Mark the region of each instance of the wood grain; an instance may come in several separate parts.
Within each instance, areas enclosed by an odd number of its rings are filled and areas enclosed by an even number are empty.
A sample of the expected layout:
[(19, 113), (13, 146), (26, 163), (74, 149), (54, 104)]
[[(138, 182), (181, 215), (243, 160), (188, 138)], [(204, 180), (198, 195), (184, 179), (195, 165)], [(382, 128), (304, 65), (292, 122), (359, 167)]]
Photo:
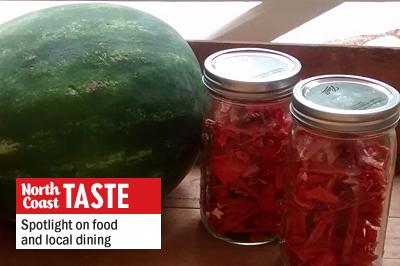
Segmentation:
[(195, 167), (191, 171), (177, 188), (169, 194), (163, 204), (164, 207), (189, 208), (199, 208), (200, 184), (200, 172), (199, 168)]

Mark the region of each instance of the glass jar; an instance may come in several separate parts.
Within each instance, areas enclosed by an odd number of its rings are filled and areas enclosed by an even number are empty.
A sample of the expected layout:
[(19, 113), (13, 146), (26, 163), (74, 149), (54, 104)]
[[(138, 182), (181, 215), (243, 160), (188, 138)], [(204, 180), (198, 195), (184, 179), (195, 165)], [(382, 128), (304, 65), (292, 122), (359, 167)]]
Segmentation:
[(289, 111), (290, 98), (294, 84), (298, 82), (301, 66), (298, 60), (288, 55), (279, 52), (263, 49), (246, 48), (221, 51), (210, 56), (206, 59), (203, 81), (208, 91), (208, 104), (204, 117), (202, 162), (201, 173), (201, 212), (203, 224), (213, 236), (232, 243), (251, 245), (266, 243), (275, 240), (280, 228), (285, 162), (285, 153), (291, 125), (291, 117)]
[(285, 184), (285, 201), (284, 222), (282, 228), (282, 247), (285, 265), (364, 266), (381, 265), (388, 217), (389, 204), (396, 159), (396, 136), (395, 127), (399, 118), (399, 93), (393, 88), (381, 82), (363, 77), (343, 75), (326, 75), (307, 79), (300, 82), (295, 86), (290, 110), (294, 118), (289, 151), (287, 178)]

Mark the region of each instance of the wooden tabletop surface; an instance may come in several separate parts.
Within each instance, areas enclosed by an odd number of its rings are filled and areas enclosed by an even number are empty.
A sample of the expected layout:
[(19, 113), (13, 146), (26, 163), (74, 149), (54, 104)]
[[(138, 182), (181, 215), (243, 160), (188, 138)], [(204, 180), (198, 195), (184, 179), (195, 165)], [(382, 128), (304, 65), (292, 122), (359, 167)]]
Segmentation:
[[(110, 265), (123, 266), (127, 265), (138, 266), (222, 266), (281, 266), (278, 244), (248, 247), (229, 244), (211, 237), (203, 227), (200, 221), (199, 206), (199, 169), (193, 169), (181, 184), (166, 198), (162, 215), (162, 250), (100, 250), (96, 251), (86, 250), (62, 250), (52, 251), (46, 250), (40, 251), (36, 250), (15, 250), (15, 224), (0, 220), (0, 266), (56, 266), (71, 265), (75, 266), (82, 265), (88, 266), (95, 265), (106, 266)], [(400, 266), (400, 178), (396, 176), (393, 188), (389, 222), (385, 247), (384, 266)]]

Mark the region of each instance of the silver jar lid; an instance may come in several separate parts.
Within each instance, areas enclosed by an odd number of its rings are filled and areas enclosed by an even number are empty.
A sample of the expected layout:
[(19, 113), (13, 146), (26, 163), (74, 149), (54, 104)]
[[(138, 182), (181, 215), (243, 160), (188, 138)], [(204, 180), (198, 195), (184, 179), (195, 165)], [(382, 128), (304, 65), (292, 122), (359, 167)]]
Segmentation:
[(400, 99), (399, 94), (394, 88), (382, 82), (372, 79), (358, 76), (344, 75), (325, 75), (306, 79), (298, 83), (293, 90), (293, 96), (292, 103), (290, 107), (291, 112), (298, 121), (307, 125), (329, 131), (337, 132), (354, 133), (380, 131), (395, 125), (399, 119), (399, 103)]
[(236, 48), (217, 52), (211, 55), (205, 60), (204, 69), (203, 82), (207, 88), (216, 93), (229, 98), (245, 100), (262, 100), (275, 99), (285, 97), (291, 94), (293, 87), (300, 79), (301, 64), (297, 59), (284, 53), (272, 50), (257, 48)]

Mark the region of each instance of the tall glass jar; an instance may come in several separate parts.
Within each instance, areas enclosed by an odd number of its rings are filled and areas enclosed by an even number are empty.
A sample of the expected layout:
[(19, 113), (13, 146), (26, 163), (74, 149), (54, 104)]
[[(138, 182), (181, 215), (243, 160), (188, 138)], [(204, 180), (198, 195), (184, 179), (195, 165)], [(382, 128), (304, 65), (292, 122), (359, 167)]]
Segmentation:
[(307, 79), (297, 84), (294, 90), (291, 111), (294, 118), (289, 150), (287, 182), (285, 184), (285, 200), (284, 223), (282, 227), (282, 243), (285, 265), (300, 266), (322, 265), (327, 266), (359, 266), (382, 265), (382, 259), (391, 190), (396, 158), (396, 136), (395, 127), (399, 118), (399, 93), (393, 88), (381, 82), (363, 77), (342, 75), (326, 75)]
[(213, 236), (229, 242), (246, 245), (253, 245), (265, 243), (275, 240), (280, 228), (286, 150), (291, 124), (289, 109), (290, 98), (294, 84), (298, 82), (301, 66), (298, 60), (284, 53), (263, 49), (248, 48), (227, 50), (216, 53), (206, 59), (203, 80), (208, 92), (208, 104), (204, 119), (202, 164), (201, 171), (201, 211), (203, 224)]

